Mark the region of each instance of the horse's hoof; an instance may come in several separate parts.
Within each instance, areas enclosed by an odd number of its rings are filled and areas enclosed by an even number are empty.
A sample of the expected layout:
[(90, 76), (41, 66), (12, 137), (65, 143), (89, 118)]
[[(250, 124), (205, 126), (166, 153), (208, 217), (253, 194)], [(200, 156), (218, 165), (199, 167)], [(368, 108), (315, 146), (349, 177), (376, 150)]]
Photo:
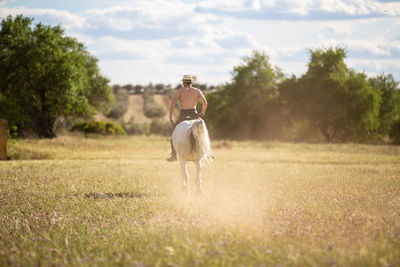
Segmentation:
[(177, 159), (176, 155), (172, 155), (166, 159), (166, 161), (171, 162), (177, 161)]

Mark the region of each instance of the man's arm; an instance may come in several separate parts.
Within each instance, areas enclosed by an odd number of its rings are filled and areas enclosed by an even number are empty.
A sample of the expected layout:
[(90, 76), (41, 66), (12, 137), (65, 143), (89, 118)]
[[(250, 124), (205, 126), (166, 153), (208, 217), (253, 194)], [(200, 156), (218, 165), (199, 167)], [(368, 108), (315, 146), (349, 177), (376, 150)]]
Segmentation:
[(205, 115), (207, 107), (207, 103), (208, 105), (207, 101), (201, 91), (199, 89), (199, 99), (202, 104), (202, 110), (200, 114), (198, 115), (201, 117), (203, 117)]
[(174, 96), (171, 103), (170, 108), (169, 118), (171, 122), (175, 122), (173, 120), (173, 114), (177, 100), (178, 100), (180, 91), (177, 91)]

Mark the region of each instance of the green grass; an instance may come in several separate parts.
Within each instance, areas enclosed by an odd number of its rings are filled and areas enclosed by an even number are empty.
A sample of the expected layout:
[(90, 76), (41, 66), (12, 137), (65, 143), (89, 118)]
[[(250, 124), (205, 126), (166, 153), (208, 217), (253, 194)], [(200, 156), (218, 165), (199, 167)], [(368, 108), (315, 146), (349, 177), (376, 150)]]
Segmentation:
[[(216, 158), (213, 164), (204, 168), (203, 177), (205, 192), (200, 196), (185, 197), (180, 191), (181, 178), (178, 164), (164, 161), (169, 152), (169, 142), (163, 137), (84, 138), (76, 136), (66, 136), (51, 140), (18, 140), (10, 148), (11, 157), (20, 159), (0, 163), (0, 265), (30, 266), (35, 265), (112, 266), (273, 266), (279, 264), (283, 266), (400, 266), (400, 148), (393, 146), (376, 146), (349, 144), (299, 144), (264, 142), (231, 142), (228, 146), (219, 141), (213, 143)], [(190, 166), (190, 172), (193, 178), (194, 167)]]

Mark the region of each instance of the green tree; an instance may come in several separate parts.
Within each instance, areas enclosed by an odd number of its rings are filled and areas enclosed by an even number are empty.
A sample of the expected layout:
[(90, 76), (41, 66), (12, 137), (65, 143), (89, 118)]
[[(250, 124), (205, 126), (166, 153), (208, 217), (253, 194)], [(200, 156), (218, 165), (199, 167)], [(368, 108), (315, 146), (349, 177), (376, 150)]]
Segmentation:
[(93, 106), (97, 110), (106, 113), (111, 109), (114, 100), (112, 88), (109, 85), (109, 79), (100, 74), (100, 70), (98, 66), (98, 59), (92, 56), (88, 55), (86, 58), (85, 67), (83, 70), (84, 74), (83, 77), (84, 85), (83, 83), (84, 96), (87, 98), (89, 105)]
[(379, 127), (379, 116), (380, 94), (373, 89), (368, 82), (367, 77), (362, 73), (357, 73), (347, 67), (344, 61), (346, 54), (345, 50), (341, 48), (331, 48), (327, 49), (310, 50), (311, 57), (306, 74), (298, 79), (293, 77), (281, 85), (280, 92), (282, 97), (289, 108), (291, 116), (293, 120), (307, 120), (313, 128), (318, 128), (324, 136), (326, 141), (343, 140), (356, 140), (365, 137)]
[(252, 56), (244, 58), (244, 64), (234, 67), (232, 82), (227, 84), (219, 91), (207, 94), (209, 104), (208, 119), (210, 125), (210, 129), (219, 137), (249, 138), (271, 138), (276, 134), (276, 130), (280, 128), (279, 125), (273, 125), (279, 120), (280, 114), (280, 105), (278, 95), (278, 84), (283, 77), (280, 70), (271, 66), (268, 58), (265, 54), (257, 52), (253, 52)]
[(18, 126), (22, 131), (35, 133), (40, 137), (51, 138), (55, 136), (53, 129), (54, 123), (59, 116), (71, 117), (76, 116), (89, 116), (94, 114), (96, 108), (104, 111), (110, 108), (112, 100), (112, 93), (107, 79), (100, 75), (96, 60), (86, 51), (84, 45), (73, 38), (65, 36), (64, 31), (60, 26), (51, 27), (40, 23), (34, 26), (32, 24), (33, 19), (19, 15), (15, 17), (9, 16), (1, 21), (0, 38), (0, 116), (8, 120), (10, 124)]
[(392, 127), (400, 118), (400, 97), (399, 82), (395, 81), (393, 76), (390, 74), (386, 75), (382, 74), (375, 77), (369, 79), (369, 82), (373, 89), (381, 94), (382, 98), (382, 102), (380, 106), (379, 115), (380, 125), (378, 129), (378, 132), (383, 135), (387, 135), (390, 131)]

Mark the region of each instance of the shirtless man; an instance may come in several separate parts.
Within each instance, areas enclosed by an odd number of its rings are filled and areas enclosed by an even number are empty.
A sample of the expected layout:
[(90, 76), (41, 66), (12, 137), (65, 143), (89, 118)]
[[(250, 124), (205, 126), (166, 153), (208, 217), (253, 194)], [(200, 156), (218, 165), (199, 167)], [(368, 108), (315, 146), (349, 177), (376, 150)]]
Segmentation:
[[(184, 75), (182, 80), (183, 82), (183, 87), (178, 90), (174, 96), (171, 103), (170, 108), (169, 118), (174, 126), (185, 120), (190, 120), (204, 117), (207, 107), (207, 102), (204, 96), (200, 90), (191, 86), (191, 85), (195, 78), (190, 75)], [(173, 114), (175, 107), (175, 105), (179, 98), (181, 109), (180, 114), (176, 122)], [(172, 162), (177, 160), (176, 152), (172, 144), (172, 139), (171, 142), (171, 147), (172, 151), (169, 158), (167, 158), (167, 161)], [(198, 115), (196, 108), (199, 99), (202, 104), (202, 111)]]

